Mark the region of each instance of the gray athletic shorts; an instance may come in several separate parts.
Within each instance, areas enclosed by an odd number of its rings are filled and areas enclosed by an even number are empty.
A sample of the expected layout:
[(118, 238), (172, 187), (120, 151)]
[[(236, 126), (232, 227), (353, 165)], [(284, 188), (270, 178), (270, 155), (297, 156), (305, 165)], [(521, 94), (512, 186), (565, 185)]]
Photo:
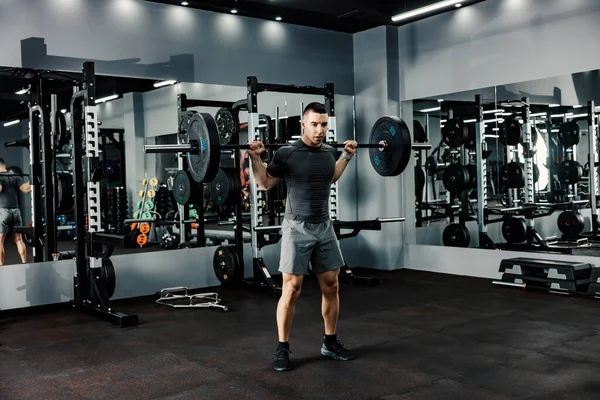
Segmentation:
[(9, 232), (13, 232), (13, 227), (22, 225), (22, 220), (21, 213), (19, 208), (0, 208), (0, 234), (8, 234)]
[(281, 253), (279, 271), (285, 273), (303, 275), (308, 273), (308, 265), (310, 260), (313, 272), (320, 273), (341, 268), (345, 264), (337, 238), (331, 220), (319, 223), (304, 222), (296, 220), (284, 219), (282, 225)]

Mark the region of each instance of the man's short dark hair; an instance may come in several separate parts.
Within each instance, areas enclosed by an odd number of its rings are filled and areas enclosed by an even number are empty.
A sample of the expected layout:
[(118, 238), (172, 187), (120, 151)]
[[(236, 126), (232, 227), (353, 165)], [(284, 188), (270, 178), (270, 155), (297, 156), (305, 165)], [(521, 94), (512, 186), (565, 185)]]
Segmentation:
[(0, 166), (6, 166), (6, 163), (4, 159), (0, 158)]
[(304, 110), (303, 115), (305, 115), (310, 111), (321, 114), (327, 114), (327, 110), (323, 104), (318, 102), (314, 102), (307, 105)]

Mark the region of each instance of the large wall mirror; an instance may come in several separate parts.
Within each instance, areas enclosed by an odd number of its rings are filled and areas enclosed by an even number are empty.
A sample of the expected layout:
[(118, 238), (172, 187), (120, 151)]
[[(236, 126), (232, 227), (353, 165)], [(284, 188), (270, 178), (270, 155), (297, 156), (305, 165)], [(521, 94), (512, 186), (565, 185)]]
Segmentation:
[(600, 97), (600, 76), (598, 70), (532, 81), (516, 83), (457, 93), (442, 94), (413, 101), (413, 120), (422, 126), (433, 148), (415, 153), (415, 201), (417, 244), (464, 247), (496, 248), (509, 250), (592, 255), (600, 250), (600, 237), (591, 220), (599, 188), (597, 175), (598, 153), (597, 104)]
[[(145, 154), (143, 145), (176, 144), (186, 140), (180, 136), (181, 110), (206, 113), (216, 117), (220, 110), (246, 98), (245, 86), (213, 85), (96, 75), (100, 147), (99, 167), (102, 171), (102, 226), (105, 232), (126, 235), (125, 246), (115, 248), (113, 255), (176, 249), (181, 247), (179, 218), (180, 208), (173, 193), (173, 177), (187, 160), (186, 154)], [(18, 168), (25, 175), (30, 174), (29, 135), (30, 131), (29, 114), (30, 98), (19, 98), (42, 92), (41, 102), (48, 113), (55, 107), (60, 127), (56, 128), (63, 137), (54, 147), (53, 158), (56, 191), (53, 217), (56, 221), (56, 252), (61, 260), (73, 257), (75, 234), (73, 204), (73, 144), (71, 139), (70, 99), (80, 79), (78, 74), (33, 71), (6, 67), (0, 77), (3, 88), (0, 109), (1, 128), (5, 146), (2, 157), (10, 169)], [(241, 204), (242, 223), (249, 227), (250, 219), (249, 160), (244, 150), (222, 150), (219, 173), (214, 182), (203, 184), (203, 197), (197, 204), (190, 204), (188, 224), (192, 227), (185, 246), (209, 246), (233, 242), (235, 206)], [(259, 136), (263, 141), (285, 143), (300, 139), (302, 107), (313, 101), (323, 101), (322, 97), (292, 94), (262, 93), (259, 102)], [(266, 225), (280, 225), (285, 208), (286, 188), (282, 183), (263, 195), (262, 223)], [(18, 205), (25, 227), (32, 225), (32, 194), (20, 193)], [(9, 233), (5, 242), (5, 264), (19, 264), (21, 259)], [(248, 143), (247, 114), (243, 109), (239, 114), (239, 134), (231, 143)], [(33, 262), (32, 247), (27, 245), (27, 262)], [(198, 233), (201, 228), (205, 236), (199, 241)], [(31, 238), (25, 233), (25, 242), (31, 243)], [(272, 151), (264, 161), (269, 161)], [(249, 241), (248, 232), (243, 233)]]

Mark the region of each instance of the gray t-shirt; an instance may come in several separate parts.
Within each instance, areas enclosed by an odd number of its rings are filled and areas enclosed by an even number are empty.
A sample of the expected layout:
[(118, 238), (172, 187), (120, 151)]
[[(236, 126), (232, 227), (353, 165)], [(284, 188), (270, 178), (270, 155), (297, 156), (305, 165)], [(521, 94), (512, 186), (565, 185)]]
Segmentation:
[(272, 176), (285, 180), (287, 191), (285, 218), (314, 223), (325, 221), (329, 219), (329, 204), (330, 192), (337, 159), (337, 150), (330, 145), (324, 144), (318, 147), (308, 146), (300, 139), (290, 145), (279, 148), (276, 152), (271, 163), (267, 166), (267, 172)]
[(0, 191), (0, 208), (19, 208), (19, 204), (18, 200), (20, 191), (19, 188), (26, 182), (23, 176), (15, 176), (10, 173), (0, 173), (0, 185), (2, 185), (2, 191)]

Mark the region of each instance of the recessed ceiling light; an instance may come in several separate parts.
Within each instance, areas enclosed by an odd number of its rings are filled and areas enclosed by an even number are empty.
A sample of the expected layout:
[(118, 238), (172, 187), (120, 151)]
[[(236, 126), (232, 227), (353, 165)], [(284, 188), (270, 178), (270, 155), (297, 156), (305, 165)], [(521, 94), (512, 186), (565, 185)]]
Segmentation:
[(190, 4), (186, 1), (184, 1), (180, 4), (183, 6), (187, 6)]
[(233, 14), (237, 14), (238, 12), (238, 10), (236, 9), (232, 9), (231, 12)]
[(279, 16), (275, 18), (277, 21), (281, 21), (282, 19), (282, 17), (279, 17)]
[(460, 8), (461, 6), (461, 4), (459, 3), (457, 4), (455, 4), (456, 9), (457, 8)]
[(430, 5), (396, 15), (391, 18), (393, 22), (397, 22), (415, 17), (419, 15), (426, 14), (449, 7), (456, 5), (462, 2), (464, 0), (443, 0)]

